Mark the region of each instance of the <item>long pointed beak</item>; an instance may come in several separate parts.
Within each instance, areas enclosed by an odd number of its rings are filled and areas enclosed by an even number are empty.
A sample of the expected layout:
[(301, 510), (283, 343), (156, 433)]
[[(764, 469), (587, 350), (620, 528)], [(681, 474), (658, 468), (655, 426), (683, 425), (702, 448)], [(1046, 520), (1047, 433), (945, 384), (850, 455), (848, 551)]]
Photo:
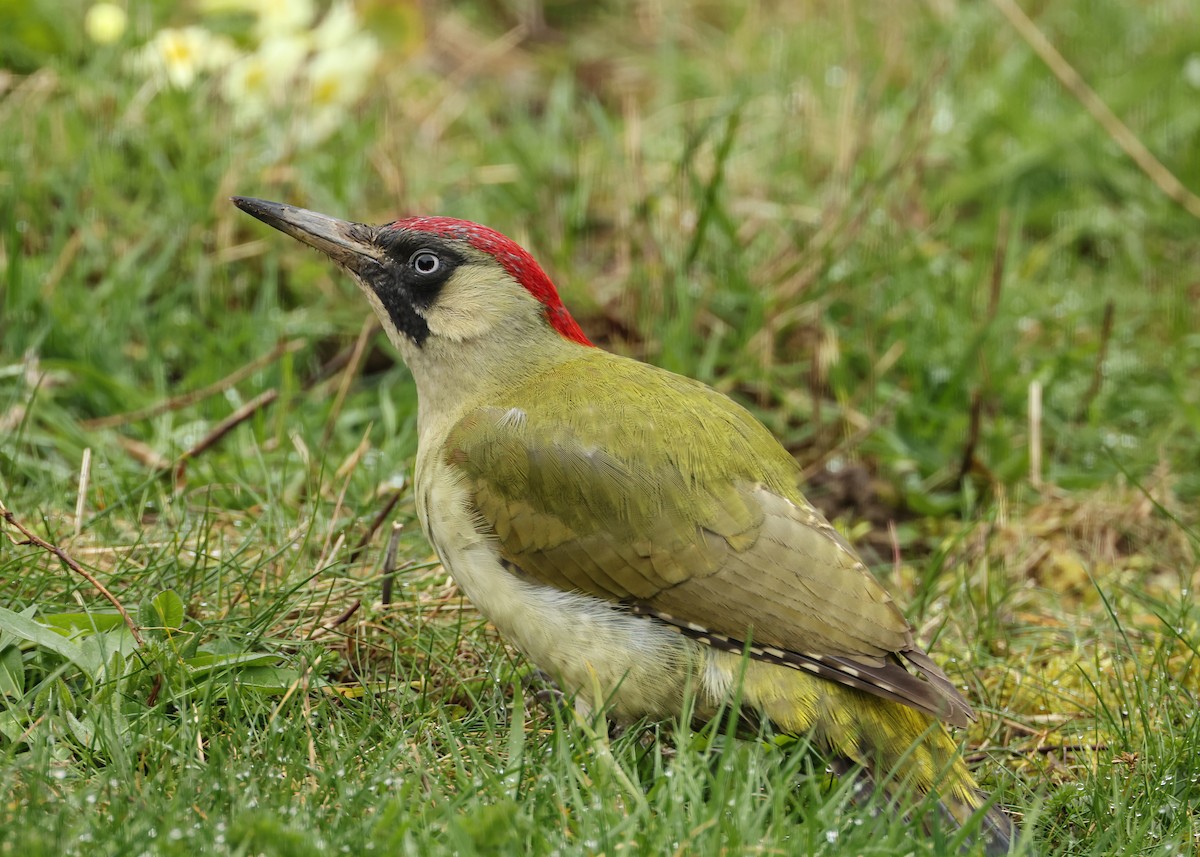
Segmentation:
[(378, 262), (380, 252), (371, 240), (376, 230), (364, 224), (341, 220), (286, 204), (245, 197), (232, 197), (231, 201), (242, 210), (259, 220), (328, 255), (336, 262), (354, 271), (360, 271), (367, 260)]

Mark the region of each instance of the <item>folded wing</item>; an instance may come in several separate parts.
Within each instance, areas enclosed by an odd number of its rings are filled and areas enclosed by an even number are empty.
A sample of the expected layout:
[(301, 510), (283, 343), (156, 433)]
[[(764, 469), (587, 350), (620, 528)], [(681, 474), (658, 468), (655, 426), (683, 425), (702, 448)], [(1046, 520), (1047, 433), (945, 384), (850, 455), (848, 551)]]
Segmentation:
[[(479, 519), (496, 537), (502, 555), (515, 570), (543, 584), (611, 600), (714, 646), (740, 651), (748, 645), (751, 656), (816, 674), (905, 704), (959, 726), (974, 718), (971, 709), (944, 674), (913, 641), (911, 626), (854, 552), (798, 491), (796, 463), (752, 417), (733, 402), (695, 382), (629, 361), (620, 361), (641, 395), (607, 402), (601, 393), (549, 419), (540, 403), (554, 400), (543, 379), (537, 396), (515, 396), (511, 406), (479, 409), (462, 418), (449, 437), (444, 456), (469, 487)], [(905, 668), (902, 658), (918, 668), (923, 678)], [(705, 453), (695, 449), (695, 438), (703, 438)], [(566, 379), (564, 390), (580, 388)]]

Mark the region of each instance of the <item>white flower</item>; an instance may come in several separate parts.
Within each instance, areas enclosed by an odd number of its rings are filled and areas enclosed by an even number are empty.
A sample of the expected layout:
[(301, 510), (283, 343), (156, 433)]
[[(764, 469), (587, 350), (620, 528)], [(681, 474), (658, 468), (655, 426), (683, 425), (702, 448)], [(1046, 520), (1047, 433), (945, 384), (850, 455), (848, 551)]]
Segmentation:
[(1194, 88), (1200, 89), (1200, 53), (1194, 53), (1188, 56), (1184, 64), (1183, 73), (1184, 79)]
[(107, 2), (100, 2), (91, 6), (86, 13), (84, 21), (84, 29), (89, 38), (95, 43), (104, 45), (113, 43), (120, 39), (126, 30), (128, 19), (125, 10), (113, 3)]
[(311, 147), (323, 141), (342, 125), (346, 117), (346, 110), (339, 105), (328, 105), (312, 108), (303, 115), (294, 117), (292, 128), (294, 138), (301, 147)]
[(273, 36), (304, 31), (310, 27), (315, 17), (315, 8), (313, 0), (256, 0), (253, 6), (258, 18), (257, 29), (263, 40)]
[(345, 38), (341, 47), (316, 54), (309, 63), (307, 70), (308, 101), (304, 115), (296, 117), (294, 128), (297, 141), (302, 145), (313, 145), (325, 139), (345, 121), (347, 110), (361, 98), (369, 85), (380, 56), (380, 50), (374, 39), (368, 35), (360, 33)]
[(313, 32), (314, 47), (318, 53), (339, 49), (352, 40), (359, 30), (359, 22), (353, 5), (343, 0), (331, 7)]
[(344, 42), (340, 49), (324, 51), (315, 55), (308, 66), (308, 84), (310, 101), (314, 107), (335, 106), (348, 106), (359, 100), (367, 88), (379, 59), (380, 51), (378, 45), (370, 35), (360, 33)]
[(248, 54), (232, 65), (222, 81), (222, 95), (235, 109), (235, 116), (241, 123), (249, 123), (257, 120), (283, 101), (296, 81), (309, 50), (308, 40), (301, 35), (281, 35), (265, 40), (254, 53)]
[(159, 82), (183, 89), (190, 87), (199, 72), (227, 67), (231, 63), (237, 59), (238, 51), (229, 40), (198, 26), (163, 29), (134, 56), (133, 63), (135, 67), (154, 76)]

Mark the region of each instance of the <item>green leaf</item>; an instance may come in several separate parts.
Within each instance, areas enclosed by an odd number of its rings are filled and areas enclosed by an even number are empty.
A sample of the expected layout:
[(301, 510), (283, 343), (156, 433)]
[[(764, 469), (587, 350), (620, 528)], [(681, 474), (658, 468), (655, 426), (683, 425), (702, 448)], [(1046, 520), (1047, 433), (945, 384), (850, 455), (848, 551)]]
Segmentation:
[(196, 656), (199, 650), (202, 636), (203, 628), (199, 623), (189, 619), (184, 625), (183, 630), (184, 634), (188, 635), (187, 642), (179, 649), (179, 656), (185, 660)]
[(93, 747), (95, 739), (95, 724), (91, 717), (85, 715), (81, 721), (69, 710), (65, 710), (64, 714), (67, 723), (76, 740), (84, 747)]
[(10, 647), (0, 652), (0, 694), (13, 696), (19, 699), (23, 696), (24, 688), (24, 667), (22, 653), (15, 647)]
[(280, 694), (284, 693), (295, 684), (301, 680), (302, 675), (300, 671), (294, 668), (267, 666), (249, 667), (237, 673), (236, 682), (240, 688), (268, 694)]
[(184, 620), (184, 606), (180, 596), (173, 590), (169, 589), (161, 592), (148, 601), (143, 602), (139, 611), (139, 623), (146, 627), (171, 631), (176, 631), (181, 628)]
[(122, 624), (122, 619), (119, 613), (112, 611), (100, 612), (64, 613), (45, 615), (40, 616), (42, 623), (69, 636), (82, 632), (90, 632), (95, 633), (109, 630)]
[(90, 678), (94, 678), (100, 670), (101, 662), (93, 655), (82, 647), (66, 639), (59, 633), (22, 614), (0, 607), (0, 629), (21, 640), (27, 641), (56, 653), (80, 669)]
[(12, 742), (20, 740), (28, 727), (26, 722), (9, 711), (0, 712), (0, 735)]
[(69, 713), (75, 708), (75, 699), (65, 681), (60, 677), (56, 679), (55, 684), (59, 698), (59, 710)]
[[(111, 665), (114, 658), (126, 658), (138, 648), (128, 628), (122, 623), (115, 628), (104, 633), (90, 635), (78, 641), (79, 647), (89, 659), (93, 658), (100, 664)], [(95, 674), (95, 681), (108, 681), (112, 679), (107, 666)]]
[(197, 679), (217, 670), (238, 666), (248, 668), (272, 666), (280, 661), (281, 655), (268, 653), (218, 654), (203, 653), (193, 657), (185, 659), (184, 663), (187, 668), (191, 678)]
[(524, 766), (525, 736), (526, 721), (524, 692), (519, 682), (513, 684), (513, 695), (507, 744), (507, 772), (506, 781), (511, 786), (512, 798), (516, 799), (520, 797), (521, 772)]
[(106, 704), (112, 701), (120, 684), (120, 680), (125, 670), (125, 656), (119, 651), (114, 651), (107, 663), (104, 676), (95, 696), (95, 703), (100, 704)]
[[(4, 628), (0, 626), (0, 650), (3, 650), (13, 643), (16, 638), (12, 635), (5, 632)], [(32, 604), (18, 613), (21, 617), (32, 619), (36, 612), (36, 605)]]

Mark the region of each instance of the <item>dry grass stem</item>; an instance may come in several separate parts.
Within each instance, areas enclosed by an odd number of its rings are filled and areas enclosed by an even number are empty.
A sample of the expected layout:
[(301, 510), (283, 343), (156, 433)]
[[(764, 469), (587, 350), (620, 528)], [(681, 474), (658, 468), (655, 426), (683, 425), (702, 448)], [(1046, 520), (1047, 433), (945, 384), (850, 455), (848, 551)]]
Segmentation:
[(270, 389), (243, 405), (222, 421), (202, 439), (178, 457), (175, 467), (176, 477), (180, 479), (186, 462), (198, 456), (213, 446), (232, 430), (278, 398), (278, 390)]
[(1112, 334), (1115, 317), (1115, 302), (1110, 298), (1105, 306), (1095, 364), (1091, 381), (1088, 388), (1083, 395), (1076, 419), (1081, 420), (1086, 416), (1092, 404), (1102, 387), (1104, 378), (1104, 367)]
[(403, 494), (404, 486), (401, 486), (390, 493), (384, 505), (372, 520), (364, 533), (349, 555), (349, 562), (356, 562), (375, 534), (395, 508)]
[(169, 398), (143, 409), (81, 421), (81, 427), (88, 430), (108, 428), (151, 418), (167, 412), (181, 409), (230, 389), (259, 370), (276, 361), (286, 354), (298, 351), (307, 344), (306, 340), (295, 339), (278, 343), (270, 352), (244, 365), (220, 380), (201, 388)]
[(70, 569), (85, 579), (105, 597), (116, 609), (129, 629), (135, 641), (139, 646), (144, 645), (139, 629), (120, 601), (112, 594), (102, 582), (84, 568), (61, 548), (43, 539), (32, 532), (16, 519), (14, 514), (0, 500), (0, 515), (8, 523), (19, 531), (25, 538), (24, 542), (16, 540), (9, 534), (10, 541), (16, 545), (33, 545), (54, 555)]
[(82, 532), (84, 511), (86, 507), (86, 500), (90, 476), (92, 452), (90, 447), (84, 450), (82, 457), (75, 510), (74, 538), (78, 538)]
[(1028, 392), (1029, 452), (1030, 468), (1030, 481), (1033, 487), (1040, 490), (1042, 486), (1042, 389), (1041, 381), (1030, 381)]
[(1194, 216), (1200, 219), (1200, 198), (1183, 185), (1157, 158), (1107, 105), (1066, 60), (1014, 0), (991, 0), (1020, 35), (1039, 56), (1065, 88), (1078, 100), (1113, 140), (1155, 184), (1163, 193)]
[(400, 537), (403, 531), (403, 524), (399, 522), (394, 522), (392, 528), (385, 555), (383, 567), (383, 579), (381, 597), (381, 601), (385, 606), (391, 603)]
[(326, 424), (323, 436), (323, 444), (328, 444), (350, 388), (358, 372), (366, 347), (379, 326), (373, 315), (364, 321), (354, 345), (348, 362), (342, 374), (337, 393)]

